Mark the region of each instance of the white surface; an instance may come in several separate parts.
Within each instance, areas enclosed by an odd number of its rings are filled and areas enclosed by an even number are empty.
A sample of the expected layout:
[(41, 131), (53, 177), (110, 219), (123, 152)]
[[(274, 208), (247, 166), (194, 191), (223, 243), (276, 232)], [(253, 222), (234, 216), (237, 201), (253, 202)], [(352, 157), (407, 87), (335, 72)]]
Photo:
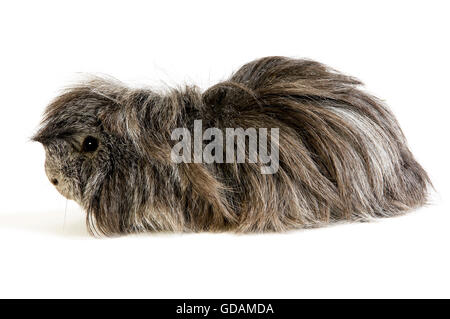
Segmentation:
[[(450, 241), (448, 147), (449, 83), (448, 4), (444, 1), (411, 2), (320, 2), (302, 4), (298, 1), (255, 2), (246, 4), (242, 1), (213, 2), (171, 1), (155, 2), (71, 1), (17, 1), (0, 3), (1, 156), (0, 161), (0, 297), (371, 297), (450, 297)], [(106, 73), (130, 83), (169, 84), (195, 83), (204, 88), (226, 77), (243, 63), (267, 55), (281, 55), (312, 58), (364, 80), (369, 91), (386, 100), (396, 115), (407, 137), (413, 153), (429, 173), (437, 190), (431, 205), (405, 216), (367, 224), (351, 224), (285, 234), (257, 235), (209, 234), (132, 236), (112, 239), (95, 239), (88, 236), (83, 223), (83, 214), (74, 202), (69, 202), (64, 223), (66, 200), (60, 196), (46, 178), (43, 167), (44, 153), (41, 146), (27, 141), (37, 126), (43, 109), (64, 85), (77, 78), (77, 72)]]

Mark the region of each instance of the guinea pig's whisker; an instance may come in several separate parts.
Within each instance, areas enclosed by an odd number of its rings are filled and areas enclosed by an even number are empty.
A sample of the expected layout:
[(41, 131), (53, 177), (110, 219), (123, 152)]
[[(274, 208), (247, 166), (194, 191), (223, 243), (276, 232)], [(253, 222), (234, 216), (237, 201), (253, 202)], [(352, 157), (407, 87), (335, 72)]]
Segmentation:
[(66, 199), (65, 210), (63, 224), (63, 232), (65, 231), (66, 221), (67, 210), (68, 204), (68, 199)]

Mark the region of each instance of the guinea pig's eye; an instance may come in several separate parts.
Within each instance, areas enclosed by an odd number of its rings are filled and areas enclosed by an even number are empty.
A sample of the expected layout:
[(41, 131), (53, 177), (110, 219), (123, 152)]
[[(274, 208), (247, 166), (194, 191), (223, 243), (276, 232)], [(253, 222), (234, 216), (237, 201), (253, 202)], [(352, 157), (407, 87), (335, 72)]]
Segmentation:
[(97, 150), (99, 144), (98, 139), (92, 136), (87, 136), (84, 140), (82, 144), (82, 149), (81, 147), (82, 152), (91, 153)]

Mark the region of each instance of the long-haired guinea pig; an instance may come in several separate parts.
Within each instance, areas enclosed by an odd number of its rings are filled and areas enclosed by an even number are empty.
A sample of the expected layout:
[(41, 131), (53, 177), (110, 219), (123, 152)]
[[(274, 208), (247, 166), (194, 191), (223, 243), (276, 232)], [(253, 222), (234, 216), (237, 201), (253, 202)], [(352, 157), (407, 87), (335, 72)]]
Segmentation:
[[(152, 231), (209, 231), (270, 232), (318, 226), (342, 220), (364, 221), (377, 217), (393, 216), (426, 203), (430, 181), (425, 171), (416, 161), (407, 146), (405, 138), (394, 116), (381, 101), (359, 89), (361, 82), (314, 61), (281, 57), (267, 57), (246, 64), (227, 80), (202, 92), (196, 87), (191, 86), (162, 93), (146, 88), (130, 88), (115, 80), (95, 78), (67, 89), (47, 107), (41, 126), (32, 139), (43, 144), (46, 152), (45, 170), (48, 177), (62, 195), (77, 202), (86, 211), (88, 229), (94, 234), (112, 235)], [(222, 148), (214, 148), (215, 156), (230, 159), (229, 153), (243, 151), (244, 161), (205, 161), (202, 157), (192, 160), (174, 161), (173, 150), (181, 142), (172, 134), (178, 129), (194, 135), (195, 126), (200, 120), (203, 132), (212, 127), (218, 140), (221, 132)], [(268, 173), (261, 169), (267, 162), (259, 155), (249, 151), (250, 135), (229, 140), (228, 129), (266, 131), (268, 135), (277, 128), (277, 139), (266, 139), (269, 146), (260, 144), (256, 151), (267, 148), (276, 153), (276, 169)], [(185, 142), (179, 153), (189, 153), (199, 144), (205, 151), (212, 138), (211, 134), (193, 138), (192, 146)], [(225, 141), (232, 143), (224, 147)]]

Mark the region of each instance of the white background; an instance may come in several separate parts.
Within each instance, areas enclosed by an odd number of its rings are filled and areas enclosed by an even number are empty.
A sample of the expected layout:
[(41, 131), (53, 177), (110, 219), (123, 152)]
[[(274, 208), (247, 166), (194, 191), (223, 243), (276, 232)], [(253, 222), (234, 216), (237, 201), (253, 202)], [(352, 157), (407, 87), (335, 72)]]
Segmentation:
[[(449, 9), (446, 2), (336, 1), (310, 3), (274, 1), (228, 1), (224, 2), (172, 1), (77, 1), (5, 1), (0, 4), (0, 137), (0, 297), (175, 297), (186, 298), (209, 297), (253, 297), (257, 298), (296, 297), (450, 297), (450, 253), (448, 118), (449, 114)], [(436, 189), (429, 206), (401, 217), (363, 224), (347, 224), (320, 229), (267, 235), (201, 234), (154, 234), (107, 239), (96, 239), (89, 236), (84, 225), (84, 214), (74, 202), (66, 202), (47, 180), (43, 169), (44, 153), (41, 145), (27, 141), (35, 130), (46, 105), (66, 85), (77, 79), (80, 72), (105, 73), (132, 84), (175, 85), (195, 83), (204, 88), (224, 79), (245, 62), (267, 55), (281, 55), (316, 59), (346, 73), (357, 76), (366, 83), (367, 90), (386, 100), (399, 120), (414, 154), (431, 176)]]

